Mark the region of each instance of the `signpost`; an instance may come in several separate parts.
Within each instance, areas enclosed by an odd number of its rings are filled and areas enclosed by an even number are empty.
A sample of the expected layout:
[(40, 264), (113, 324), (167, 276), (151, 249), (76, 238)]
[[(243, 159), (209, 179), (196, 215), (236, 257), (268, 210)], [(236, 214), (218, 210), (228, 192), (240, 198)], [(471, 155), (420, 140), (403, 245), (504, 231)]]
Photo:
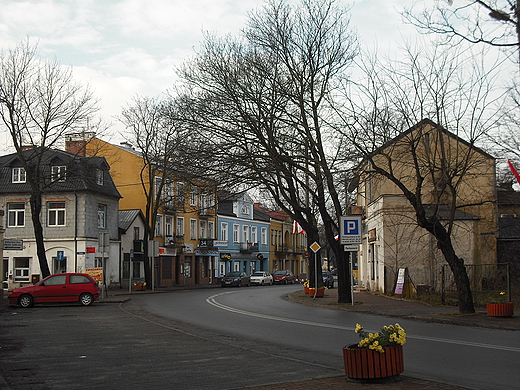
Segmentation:
[(358, 245), (362, 243), (362, 233), (361, 216), (343, 216), (340, 220), (340, 241), (342, 245), (345, 245), (344, 250), (349, 252), (349, 261), (351, 284), (351, 295), (352, 305), (354, 305), (354, 292), (353, 269), (353, 256), (352, 252), (356, 252), (360, 249)]

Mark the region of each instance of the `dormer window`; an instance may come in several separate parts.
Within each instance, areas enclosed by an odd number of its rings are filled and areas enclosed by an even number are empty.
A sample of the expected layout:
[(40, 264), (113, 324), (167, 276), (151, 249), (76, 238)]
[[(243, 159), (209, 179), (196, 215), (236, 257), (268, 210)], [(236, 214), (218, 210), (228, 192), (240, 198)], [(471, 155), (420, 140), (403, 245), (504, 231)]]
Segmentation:
[(103, 170), (99, 169), (97, 169), (96, 172), (96, 183), (99, 185), (103, 185), (104, 183), (104, 174)]
[(249, 207), (247, 205), (243, 205), (242, 208), (242, 214), (245, 215), (249, 215)]
[(24, 168), (22, 167), (14, 167), (16, 168), (12, 168), (12, 183), (25, 183), (26, 181), (26, 173)]
[(66, 179), (66, 166), (52, 166), (51, 169), (51, 179), (53, 182), (58, 181), (65, 181)]

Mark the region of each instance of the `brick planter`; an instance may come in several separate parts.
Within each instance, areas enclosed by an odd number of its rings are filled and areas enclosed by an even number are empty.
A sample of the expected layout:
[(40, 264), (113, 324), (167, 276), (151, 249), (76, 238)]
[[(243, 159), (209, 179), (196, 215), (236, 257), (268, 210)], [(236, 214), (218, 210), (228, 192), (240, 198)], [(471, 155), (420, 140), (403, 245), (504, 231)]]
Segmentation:
[(346, 376), (353, 379), (372, 379), (396, 377), (404, 371), (403, 349), (401, 345), (388, 347), (384, 348), (385, 352), (381, 353), (370, 349), (357, 347), (357, 343), (343, 348), (344, 363)]

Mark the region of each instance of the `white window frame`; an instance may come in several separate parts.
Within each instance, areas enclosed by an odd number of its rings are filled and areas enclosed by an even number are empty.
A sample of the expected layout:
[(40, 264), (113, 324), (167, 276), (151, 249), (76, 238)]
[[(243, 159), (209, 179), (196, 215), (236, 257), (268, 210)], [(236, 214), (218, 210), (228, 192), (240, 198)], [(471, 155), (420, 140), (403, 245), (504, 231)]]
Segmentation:
[(162, 182), (162, 178), (158, 176), (155, 176), (154, 179), (154, 192), (155, 198), (156, 200), (161, 199), (162, 188), (161, 187)]
[(242, 235), (243, 243), (248, 243), (249, 241), (250, 236), (249, 233), (249, 226), (247, 225), (243, 225), (242, 228)]
[(171, 180), (167, 180), (164, 187), (165, 191), (164, 190), (165, 194), (164, 201), (165, 199), (165, 205), (172, 208), (174, 196), (174, 186), (172, 181)]
[[(7, 204), (8, 218), (8, 222), (7, 227), (25, 227), (25, 214), (26, 202), (8, 202)], [(10, 208), (15, 205), (23, 205), (23, 208)]]
[[(25, 258), (15, 257), (13, 260), (14, 265), (13, 276), (13, 281), (16, 283), (21, 283), (30, 282), (30, 258)], [(27, 266), (17, 266), (17, 261), (23, 261), (21, 260), (26, 260), (27, 262)]]
[(172, 236), (173, 234), (173, 216), (169, 215), (168, 215), (166, 216), (165, 217), (165, 236)]
[(196, 187), (192, 187), (190, 191), (190, 206), (192, 206), (196, 207), (197, 205), (197, 189)]
[(96, 172), (96, 183), (101, 186), (104, 185), (104, 171), (101, 169), (97, 169)]
[(240, 225), (236, 224), (233, 224), (233, 243), (240, 243), (240, 232), (239, 234)]
[(207, 238), (212, 239), (214, 238), (215, 226), (214, 228), (215, 224), (214, 221), (208, 221), (208, 229)]
[(66, 166), (60, 165), (62, 166), (51, 166), (51, 179), (53, 182), (58, 181), (62, 182), (67, 180), (66, 179)]
[(97, 212), (98, 218), (98, 228), (102, 229), (106, 229), (107, 227), (107, 211), (108, 207), (106, 204), (98, 203), (98, 208)]
[(196, 240), (197, 238), (197, 219), (194, 219), (190, 218), (190, 239), (192, 240)]
[(176, 235), (179, 236), (183, 236), (184, 234), (184, 217), (176, 217)]
[(229, 224), (226, 222), (221, 222), (221, 240), (224, 241), (228, 241), (229, 237), (228, 232), (229, 234)]
[(267, 245), (267, 229), (266, 227), (262, 227), (261, 230), (261, 241), (262, 245)]
[(26, 181), (26, 173), (24, 168), (22, 167), (16, 167), (12, 168), (12, 183), (25, 183)]
[(258, 243), (258, 228), (256, 226), (252, 226), (251, 229), (251, 242), (254, 244)]
[[(47, 225), (50, 227), (66, 226), (66, 201), (48, 201), (47, 204), (48, 217), (47, 218)], [(62, 206), (60, 207), (52, 207), (54, 206)]]
[(243, 205), (241, 209), (242, 216), (243, 215), (247, 215), (247, 217), (250, 213), (249, 206), (247, 205)]
[(207, 221), (203, 220), (200, 220), (199, 223), (200, 234), (200, 238), (208, 238), (207, 233)]
[(163, 217), (161, 214), (157, 214), (156, 216), (155, 231), (155, 237), (163, 237), (163, 225), (162, 223)]
[(177, 204), (179, 204), (184, 205), (185, 199), (185, 183), (181, 182), (177, 182), (176, 185), (176, 198), (175, 200)]

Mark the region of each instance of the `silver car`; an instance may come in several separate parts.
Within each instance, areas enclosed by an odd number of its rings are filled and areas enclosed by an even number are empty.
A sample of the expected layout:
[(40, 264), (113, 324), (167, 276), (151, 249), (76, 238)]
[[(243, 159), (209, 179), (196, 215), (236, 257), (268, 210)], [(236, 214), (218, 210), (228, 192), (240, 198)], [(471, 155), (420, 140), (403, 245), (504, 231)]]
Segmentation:
[(273, 283), (273, 279), (272, 275), (268, 272), (264, 271), (259, 271), (252, 273), (250, 277), (251, 281), (251, 284), (262, 285), (272, 285)]

